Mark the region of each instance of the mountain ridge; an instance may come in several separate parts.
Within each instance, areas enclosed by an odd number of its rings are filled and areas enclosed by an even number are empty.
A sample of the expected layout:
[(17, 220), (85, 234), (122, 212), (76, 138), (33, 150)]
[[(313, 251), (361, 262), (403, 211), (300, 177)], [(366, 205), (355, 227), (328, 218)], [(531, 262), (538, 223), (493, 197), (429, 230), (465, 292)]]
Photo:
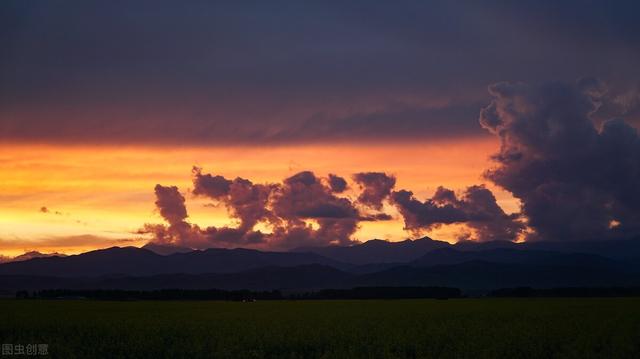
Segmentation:
[(449, 286), (473, 289), (493, 289), (503, 287), (536, 286), (640, 285), (640, 262), (636, 256), (640, 248), (640, 240), (636, 239), (618, 242), (608, 247), (609, 242), (537, 243), (471, 243), (451, 244), (426, 237), (415, 241), (390, 242), (376, 240), (349, 247), (300, 248), (289, 252), (270, 252), (243, 248), (227, 249), (223, 248), (183, 251), (162, 255), (145, 248), (131, 247), (112, 247), (64, 257), (50, 257), (0, 264), (0, 288), (20, 287), (21, 283), (16, 278), (25, 279), (22, 285), (40, 288), (56, 285), (66, 285), (90, 289), (94, 286), (115, 289), (197, 288), (204, 289), (290, 289), (331, 287), (344, 288), (355, 286)]

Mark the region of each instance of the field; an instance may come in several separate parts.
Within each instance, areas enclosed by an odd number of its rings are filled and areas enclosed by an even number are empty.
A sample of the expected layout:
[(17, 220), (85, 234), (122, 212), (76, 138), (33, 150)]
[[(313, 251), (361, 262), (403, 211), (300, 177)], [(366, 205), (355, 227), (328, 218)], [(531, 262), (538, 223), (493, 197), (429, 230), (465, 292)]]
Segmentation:
[(467, 299), (445, 300), (337, 301), (209, 302), (144, 302), (1, 300), (0, 305), (0, 342), (18, 344), (47, 343), (50, 357), (69, 358), (180, 358), (431, 358), (636, 358), (640, 357), (640, 299)]

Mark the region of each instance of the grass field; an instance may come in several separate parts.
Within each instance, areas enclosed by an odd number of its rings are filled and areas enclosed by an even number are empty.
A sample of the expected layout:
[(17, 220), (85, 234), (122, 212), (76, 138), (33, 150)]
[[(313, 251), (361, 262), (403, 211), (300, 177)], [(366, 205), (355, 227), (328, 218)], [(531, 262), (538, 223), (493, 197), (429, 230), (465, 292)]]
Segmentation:
[(47, 343), (50, 356), (62, 358), (180, 358), (431, 358), (640, 358), (640, 299), (615, 299), (466, 299), (444, 300), (344, 301), (281, 301), (248, 303), (232, 302), (125, 302), (0, 300), (0, 342), (18, 344)]

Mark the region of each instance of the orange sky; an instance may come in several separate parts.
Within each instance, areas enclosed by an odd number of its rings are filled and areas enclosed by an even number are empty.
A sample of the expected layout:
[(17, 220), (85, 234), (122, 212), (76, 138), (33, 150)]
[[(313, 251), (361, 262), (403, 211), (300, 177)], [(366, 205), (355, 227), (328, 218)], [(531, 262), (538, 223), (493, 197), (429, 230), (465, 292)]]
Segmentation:
[[(490, 166), (488, 156), (497, 150), (498, 143), (494, 137), (451, 141), (407, 144), (353, 144), (268, 147), (197, 147), (93, 147), (10, 144), (0, 145), (0, 255), (15, 255), (32, 249), (73, 253), (114, 245), (141, 245), (145, 240), (131, 233), (146, 223), (161, 223), (163, 219), (155, 212), (153, 187), (158, 183), (165, 185), (177, 185), (186, 197), (191, 222), (204, 226), (230, 224), (224, 208), (207, 208), (205, 200), (194, 198), (187, 194), (191, 184), (191, 169), (194, 164), (202, 167), (204, 171), (223, 175), (228, 178), (239, 176), (258, 182), (277, 182), (301, 170), (311, 170), (321, 177), (333, 173), (348, 177), (353, 173), (363, 171), (383, 171), (397, 176), (397, 188), (413, 190), (421, 200), (430, 195), (440, 184), (456, 190), (473, 184), (486, 183), (481, 177), (482, 171)], [(399, 240), (408, 237), (399, 218), (390, 222), (363, 222), (355, 237), (361, 240), (376, 238)], [(517, 202), (505, 192), (489, 186), (494, 192), (500, 205), (508, 212), (517, 210)], [(428, 233), (435, 238), (454, 241), (461, 228), (449, 226)], [(40, 211), (43, 206), (48, 208), (48, 214)]]

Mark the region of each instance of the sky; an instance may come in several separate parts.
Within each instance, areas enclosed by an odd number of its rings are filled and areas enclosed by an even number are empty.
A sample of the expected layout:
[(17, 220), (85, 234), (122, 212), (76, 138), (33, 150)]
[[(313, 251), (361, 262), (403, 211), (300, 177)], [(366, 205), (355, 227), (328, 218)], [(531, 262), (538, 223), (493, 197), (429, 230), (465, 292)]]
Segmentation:
[[(141, 245), (149, 241), (202, 248), (216, 246), (283, 250), (306, 245), (349, 244), (374, 238), (399, 240), (427, 235), (440, 240), (571, 240), (639, 236), (640, 194), (635, 185), (640, 177), (640, 147), (636, 129), (640, 123), (640, 28), (635, 15), (640, 9), (636, 1), (351, 1), (248, 1), (132, 1), (89, 2), (3, 1), (0, 10), (0, 255), (13, 256), (28, 250), (73, 253), (116, 245)], [(332, 187), (332, 174), (346, 180), (343, 192)]]

